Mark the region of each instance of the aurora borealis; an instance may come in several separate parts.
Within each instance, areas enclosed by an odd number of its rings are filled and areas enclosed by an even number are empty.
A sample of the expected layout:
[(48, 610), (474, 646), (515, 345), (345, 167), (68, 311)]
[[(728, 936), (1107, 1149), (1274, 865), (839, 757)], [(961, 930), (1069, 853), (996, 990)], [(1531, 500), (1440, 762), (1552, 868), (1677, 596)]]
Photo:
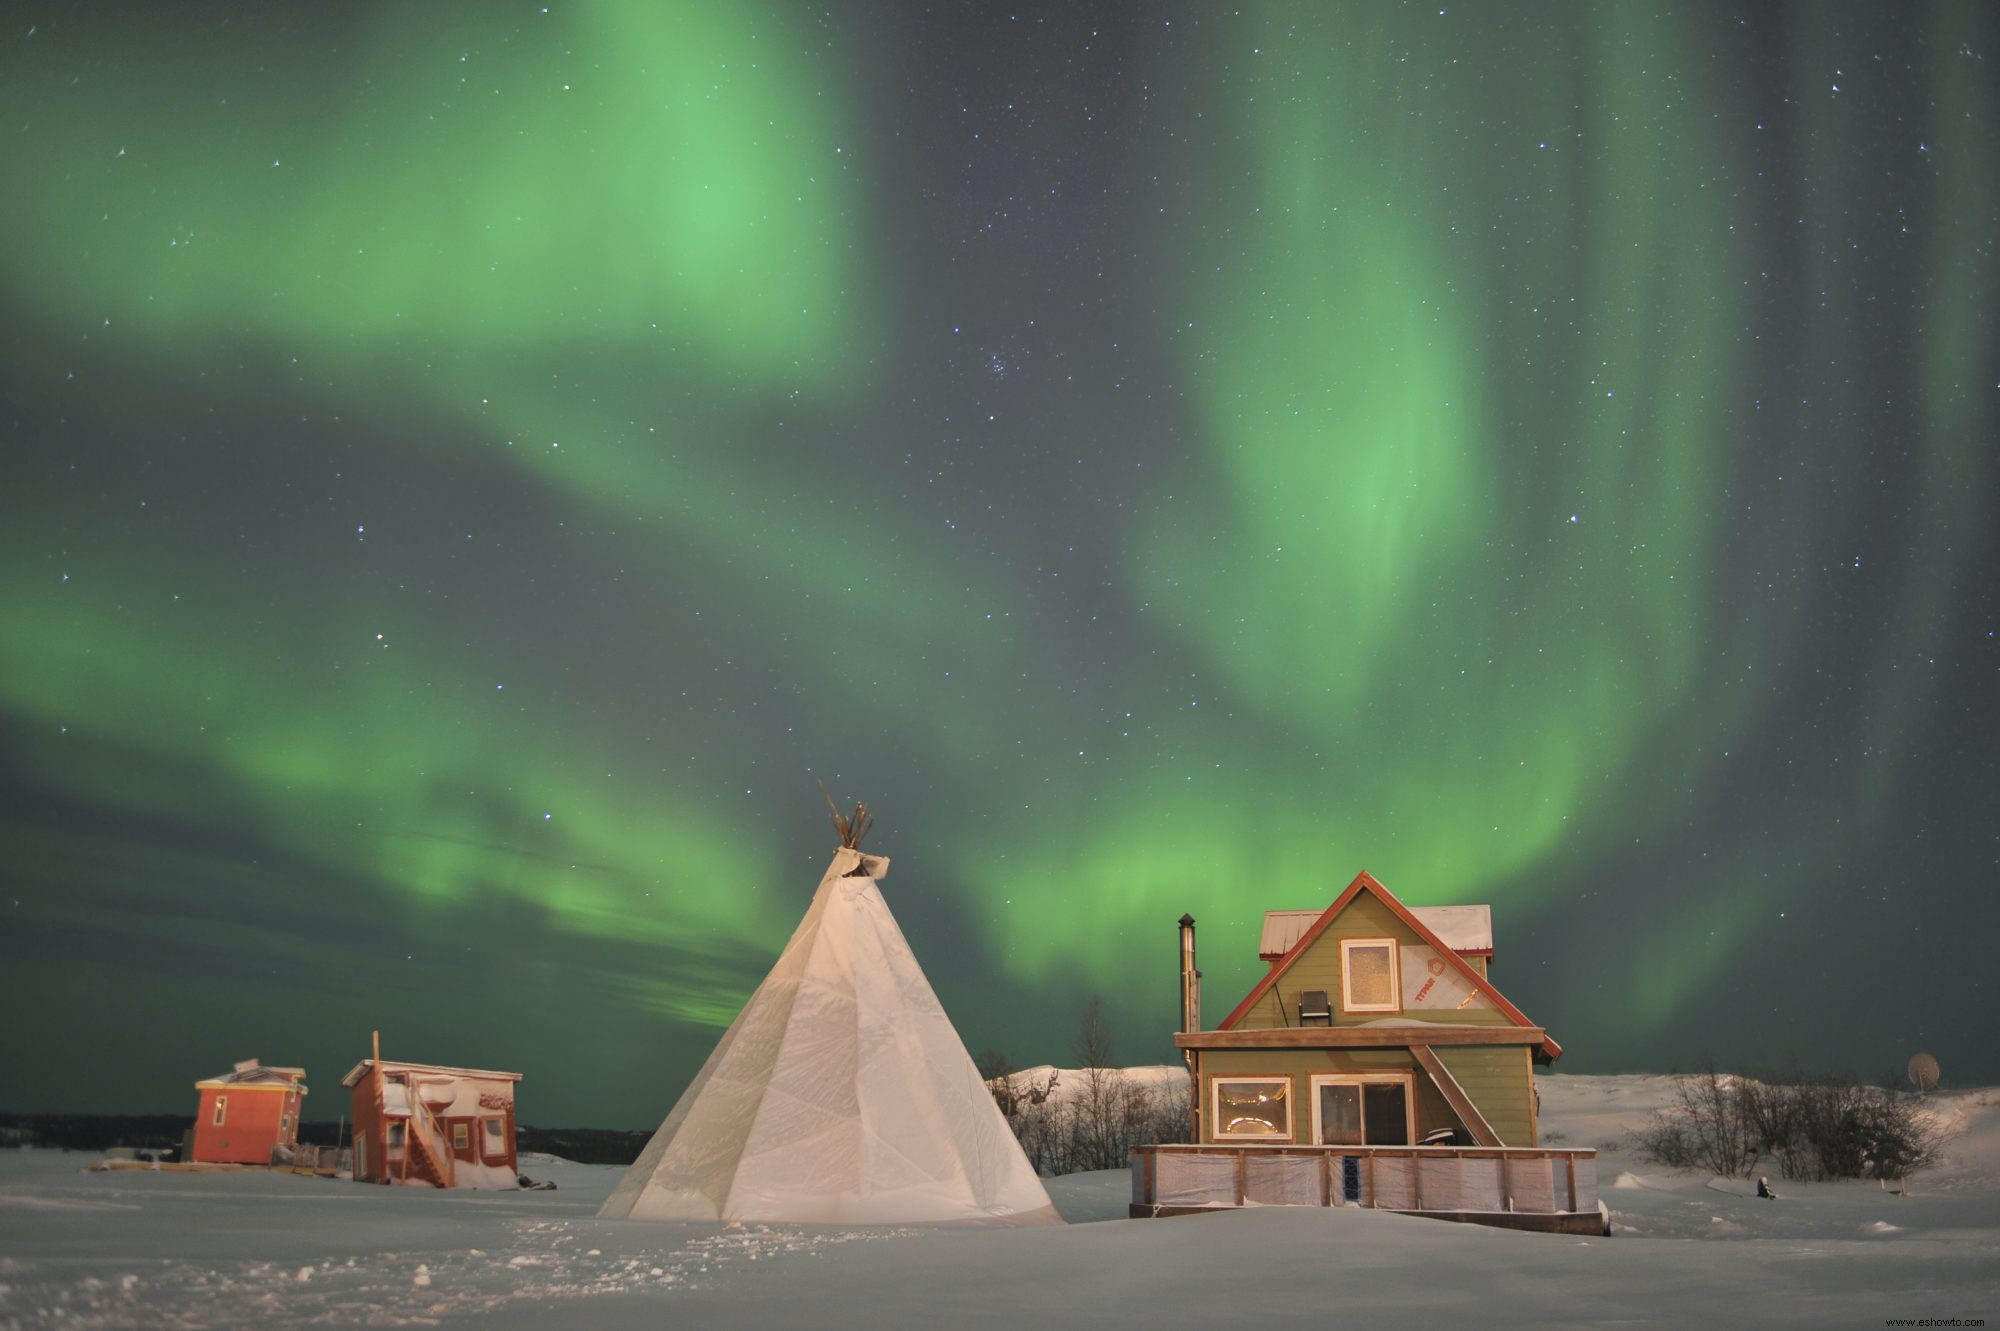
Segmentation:
[(970, 1048), (1065, 1063), (1078, 1010), (1099, 992), (1128, 1061), (1168, 1057), (1179, 914), (1197, 916), (1211, 1021), (1251, 985), (1261, 911), (1322, 905), (1364, 867), (1411, 903), (1492, 902), (1500, 987), (1565, 1045), (1564, 1071), (1666, 1070), (1708, 1057), (1881, 1071), (1928, 1047), (1958, 1084), (2000, 1078), (1984, 1012), (2000, 842), (2000, 600), (1993, 521), (2000, 154), (1990, 6), (949, 5), (632, 4), (207, 8), (47, 6), (0, 32), (4, 446), (0, 448), (0, 991), (12, 1110), (180, 1110), (192, 1081), (248, 1056), (307, 1067), (325, 1114), (375, 1026), (390, 1056), (521, 1070), (526, 1120), (625, 1127), (655, 1124), (797, 922), (831, 845), (817, 782), (876, 809), (889, 901)]

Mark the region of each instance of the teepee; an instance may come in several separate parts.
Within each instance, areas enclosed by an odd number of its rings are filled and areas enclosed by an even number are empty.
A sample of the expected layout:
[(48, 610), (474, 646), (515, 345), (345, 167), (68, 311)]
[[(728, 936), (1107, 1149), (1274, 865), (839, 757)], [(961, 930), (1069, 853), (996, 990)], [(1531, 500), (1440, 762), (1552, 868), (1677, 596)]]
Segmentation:
[(836, 815), (844, 839), (791, 940), (659, 1129), (598, 1213), (603, 1217), (662, 1220), (871, 1223), (941, 1222), (1062, 1223), (897, 926), (877, 886), (889, 860), (858, 852), (858, 829)]

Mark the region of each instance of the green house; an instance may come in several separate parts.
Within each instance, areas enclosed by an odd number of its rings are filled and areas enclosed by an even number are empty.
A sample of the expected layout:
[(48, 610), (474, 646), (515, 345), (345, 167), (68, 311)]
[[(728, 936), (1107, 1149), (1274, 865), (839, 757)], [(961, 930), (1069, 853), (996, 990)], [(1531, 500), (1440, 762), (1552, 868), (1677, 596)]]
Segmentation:
[(1191, 1065), (1196, 1145), (1409, 1147), (1427, 1143), (1476, 1148), (1532, 1148), (1540, 1146), (1533, 1067), (1558, 1058), (1561, 1047), (1494, 987), (1487, 974), (1494, 952), (1487, 906), (1408, 907), (1364, 871), (1323, 911), (1278, 911), (1267, 914), (1260, 951), (1271, 969), (1214, 1030), (1200, 1030), (1190, 920), (1184, 920), (1184, 1029), (1175, 1038)]

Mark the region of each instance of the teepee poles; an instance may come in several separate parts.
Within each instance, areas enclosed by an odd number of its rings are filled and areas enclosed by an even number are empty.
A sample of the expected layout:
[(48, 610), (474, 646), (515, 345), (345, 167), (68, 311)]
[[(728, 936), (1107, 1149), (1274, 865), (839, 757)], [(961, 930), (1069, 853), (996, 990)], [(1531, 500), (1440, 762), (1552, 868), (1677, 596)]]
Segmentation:
[(830, 820), (840, 839), (841, 848), (858, 849), (861, 841), (872, 825), (873, 819), (867, 808), (866, 804), (857, 800), (851, 815), (842, 813), (821, 780), (820, 787), (831, 811)]

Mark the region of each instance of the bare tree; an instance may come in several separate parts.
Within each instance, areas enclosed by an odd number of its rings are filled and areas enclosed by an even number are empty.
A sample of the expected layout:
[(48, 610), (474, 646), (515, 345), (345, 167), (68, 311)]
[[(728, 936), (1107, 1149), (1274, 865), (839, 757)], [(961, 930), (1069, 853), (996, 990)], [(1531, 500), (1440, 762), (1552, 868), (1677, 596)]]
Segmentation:
[(1113, 1042), (1100, 995), (1090, 994), (1080, 1021), (1075, 1046), (1081, 1078), (1072, 1110), (1078, 1169), (1105, 1169), (1123, 1166), (1124, 1127), (1128, 1108), (1129, 1088), (1121, 1071), (1113, 1065)]
[(1184, 1085), (1175, 1082), (1155, 1087), (1133, 1079), (1114, 1064), (1113, 1040), (1100, 997), (1092, 995), (1079, 1021), (1073, 1052), (1080, 1067), (1069, 1083), (1052, 1067), (1044, 1078), (1015, 1071), (1006, 1056), (990, 1048), (976, 1060), (983, 1078), (1033, 1168), (1045, 1176), (1089, 1170), (1125, 1168), (1134, 1145), (1187, 1140), (1189, 1095)]

